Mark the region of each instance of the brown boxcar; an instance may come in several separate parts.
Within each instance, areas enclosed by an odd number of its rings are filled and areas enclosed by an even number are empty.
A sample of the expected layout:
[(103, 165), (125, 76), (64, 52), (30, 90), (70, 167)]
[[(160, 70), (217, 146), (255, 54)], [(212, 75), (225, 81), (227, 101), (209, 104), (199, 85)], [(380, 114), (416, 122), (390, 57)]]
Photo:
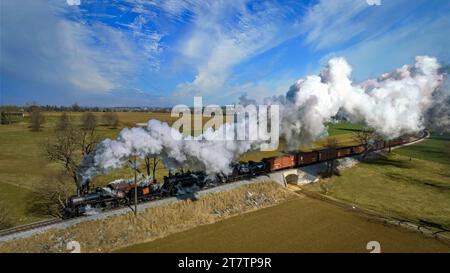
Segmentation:
[(359, 145), (357, 146), (353, 146), (352, 149), (352, 154), (360, 154), (364, 152), (365, 152), (365, 146), (363, 145)]
[(338, 153), (336, 148), (336, 150), (331, 150), (327, 149), (325, 150), (318, 151), (318, 160), (321, 161), (325, 161), (330, 160), (336, 158)]
[(351, 154), (351, 148), (349, 147), (345, 147), (341, 148), (338, 148), (337, 151), (337, 157), (345, 157)]
[(385, 142), (383, 141), (377, 141), (374, 146), (375, 146), (376, 151), (377, 150), (380, 150), (385, 148)]
[(295, 156), (293, 155), (285, 155), (281, 156), (268, 158), (264, 158), (263, 161), (265, 162), (267, 170), (270, 171), (274, 171), (288, 168), (292, 168), (295, 167)]
[(397, 139), (390, 140), (389, 143), (389, 144), (391, 147), (400, 145), (402, 144), (402, 140), (397, 138)]
[(403, 144), (408, 143), (414, 141), (415, 138), (412, 136), (405, 136), (401, 137), (401, 139)]
[(318, 153), (315, 151), (311, 152), (301, 152), (297, 154), (297, 165), (299, 166), (306, 165), (314, 163), (318, 161)]

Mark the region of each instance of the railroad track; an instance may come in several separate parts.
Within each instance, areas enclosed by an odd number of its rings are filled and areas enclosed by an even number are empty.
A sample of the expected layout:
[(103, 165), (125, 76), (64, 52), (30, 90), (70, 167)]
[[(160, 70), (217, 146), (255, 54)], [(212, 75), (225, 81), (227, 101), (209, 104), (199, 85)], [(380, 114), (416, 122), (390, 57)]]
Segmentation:
[(46, 220), (24, 225), (13, 227), (8, 229), (0, 230), (0, 237), (16, 233), (23, 232), (29, 230), (54, 224), (62, 222), (64, 220), (58, 219), (49, 219), (51, 220)]

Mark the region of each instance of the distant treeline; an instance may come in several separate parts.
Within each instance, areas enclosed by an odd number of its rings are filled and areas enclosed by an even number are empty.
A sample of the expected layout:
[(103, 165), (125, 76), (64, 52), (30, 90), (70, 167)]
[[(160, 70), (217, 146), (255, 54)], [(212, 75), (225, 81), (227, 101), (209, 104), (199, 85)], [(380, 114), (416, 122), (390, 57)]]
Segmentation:
[(91, 107), (85, 106), (80, 106), (77, 102), (70, 106), (46, 105), (39, 105), (35, 103), (28, 103), (24, 106), (12, 105), (4, 105), (0, 106), (0, 112), (26, 112), (30, 113), (36, 110), (51, 112), (66, 112), (70, 111), (75, 112), (150, 112), (170, 112), (172, 108), (168, 107), (101, 107), (95, 106)]

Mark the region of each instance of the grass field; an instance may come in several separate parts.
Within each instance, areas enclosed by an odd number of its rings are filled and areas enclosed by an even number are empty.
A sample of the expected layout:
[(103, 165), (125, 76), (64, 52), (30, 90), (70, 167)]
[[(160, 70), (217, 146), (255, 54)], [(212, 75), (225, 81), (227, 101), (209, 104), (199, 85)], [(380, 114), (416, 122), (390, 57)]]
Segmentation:
[(400, 149), (395, 150), (396, 153), (401, 155), (435, 162), (448, 165), (450, 164), (450, 135), (433, 135), (432, 137), (421, 142), (410, 146), (404, 147)]
[[(193, 247), (189, 238), (196, 238), (203, 233), (207, 235), (204, 243), (198, 244), (192, 251), (264, 251), (269, 246), (272, 251), (318, 251), (325, 249), (332, 251), (365, 251), (365, 242), (374, 231), (381, 238), (386, 238), (386, 251), (442, 251), (441, 247), (422, 238), (390, 228), (375, 226), (368, 226), (359, 219), (343, 215), (329, 207), (301, 200), (277, 207), (257, 212), (247, 220), (240, 218), (239, 223), (232, 219), (214, 225), (197, 228), (184, 235), (176, 235), (128, 250), (137, 251), (185, 251)], [(450, 228), (450, 182), (449, 163), (450, 153), (448, 136), (430, 138), (414, 145), (395, 150), (387, 157), (371, 162), (363, 163), (349, 170), (344, 171), (342, 176), (325, 180), (321, 183), (307, 186), (314, 190), (322, 191), (325, 186), (334, 197), (393, 216), (409, 219), (413, 221), (426, 221)], [(17, 225), (37, 220), (42, 217), (25, 214), (25, 198), (34, 185), (49, 175), (60, 170), (59, 165), (46, 161), (43, 156), (41, 144), (51, 133), (52, 127), (60, 113), (46, 113), (46, 122), (41, 132), (30, 132), (27, 121), (17, 124), (0, 126), (0, 198), (13, 205)], [(167, 114), (159, 113), (119, 113), (121, 123), (118, 129), (111, 129), (104, 126), (98, 126), (100, 136), (115, 138), (122, 127), (130, 127), (154, 118), (171, 123), (174, 119)], [(328, 125), (330, 135), (336, 139), (341, 146), (355, 144), (351, 133), (363, 126), (358, 124), (341, 123)], [(117, 178), (131, 177), (132, 173), (129, 169), (125, 168), (98, 177), (94, 182), (99, 186)], [(286, 149), (282, 142), (277, 152), (252, 152), (242, 156), (242, 160), (256, 160), (281, 153)], [(254, 235), (242, 239), (237, 230), (251, 229)], [(231, 238), (225, 248), (219, 248), (222, 236)], [(327, 140), (318, 140), (311, 148), (321, 148)], [(287, 232), (279, 240), (275, 240), (283, 227)], [(316, 221), (320, 219), (330, 219), (323, 227)], [(167, 172), (164, 168), (158, 171), (159, 180)], [(357, 229), (350, 234), (344, 233), (353, 225)], [(78, 119), (82, 113), (70, 113), (72, 118)], [(309, 225), (314, 226), (312, 230), (298, 228)], [(393, 238), (399, 238), (401, 244), (394, 244)], [(312, 239), (324, 235), (323, 239)], [(265, 218), (271, 222), (264, 224)], [(370, 231), (362, 232), (366, 227)], [(101, 113), (96, 113), (100, 120)]]
[[(0, 125), (0, 198), (13, 205), (17, 225), (31, 222), (43, 217), (25, 214), (25, 198), (30, 189), (46, 177), (61, 170), (59, 164), (47, 162), (43, 153), (42, 145), (51, 134), (53, 126), (61, 114), (56, 112), (46, 112), (45, 121), (42, 132), (31, 132), (28, 127), (30, 122), (27, 116), (23, 122), (10, 125)], [(119, 128), (113, 129), (103, 126), (98, 126), (98, 134), (104, 138), (115, 138), (123, 127), (134, 127), (136, 123), (144, 123), (151, 119), (157, 119), (170, 124), (177, 119), (170, 117), (169, 113), (122, 112), (121, 112), (119, 114), (120, 123)], [(342, 146), (353, 141), (349, 135), (352, 129), (357, 129), (359, 125), (347, 124), (329, 124), (330, 134), (335, 135)], [(132, 177), (132, 172), (127, 167), (98, 177), (93, 182), (94, 186), (103, 185), (115, 179), (126, 177)], [(263, 158), (280, 154), (285, 149), (282, 143), (277, 151), (271, 152), (261, 152), (257, 151), (246, 154), (240, 159), (245, 160), (259, 160)], [(163, 167), (157, 171), (157, 180), (162, 181), (163, 176), (167, 174), (167, 170)], [(71, 119), (77, 122), (83, 113), (77, 112), (68, 112)], [(102, 113), (94, 113), (100, 125)], [(314, 145), (319, 148), (325, 141), (319, 142)]]
[(299, 197), (275, 206), (241, 215), (212, 224), (202, 226), (147, 243), (139, 244), (118, 250), (118, 252), (273, 252), (369, 252), (366, 248), (367, 243), (374, 240), (380, 242), (382, 252), (450, 252), (450, 246), (417, 233), (373, 222), (330, 204), (312, 199)]
[(342, 175), (323, 180), (319, 183), (305, 186), (310, 189), (322, 192), (327, 189), (327, 194), (342, 200), (395, 217), (406, 219), (418, 223), (425, 222), (450, 229), (450, 139), (446, 137), (433, 137), (416, 144), (393, 150), (393, 152), (379, 159), (362, 163), (350, 169), (343, 171)]
[[(10, 125), (0, 125), (0, 198), (13, 206), (17, 225), (28, 223), (43, 218), (43, 216), (29, 215), (25, 213), (25, 202), (27, 193), (38, 183), (47, 176), (58, 172), (62, 169), (58, 164), (49, 162), (46, 159), (42, 147), (47, 138), (51, 135), (53, 126), (60, 113), (45, 113), (46, 120), (41, 132), (31, 132), (28, 126), (28, 117), (23, 122)], [(137, 122), (144, 122), (153, 115), (146, 113), (120, 113), (121, 127), (125, 127), (127, 124), (131, 125)], [(131, 172), (126, 169), (113, 171), (109, 174), (98, 178), (95, 182), (99, 185), (120, 177), (127, 176), (131, 176)], [(99, 135), (104, 138), (109, 137), (111, 138), (116, 137), (120, 129), (111, 129), (106, 126), (98, 126), (97, 130)], [(80, 117), (82, 113), (69, 113), (72, 120), (77, 121)], [(98, 118), (98, 122), (101, 123), (101, 113), (95, 113)], [(164, 120), (168, 120), (158, 113), (154, 115)], [(161, 171), (159, 179), (164, 175)]]

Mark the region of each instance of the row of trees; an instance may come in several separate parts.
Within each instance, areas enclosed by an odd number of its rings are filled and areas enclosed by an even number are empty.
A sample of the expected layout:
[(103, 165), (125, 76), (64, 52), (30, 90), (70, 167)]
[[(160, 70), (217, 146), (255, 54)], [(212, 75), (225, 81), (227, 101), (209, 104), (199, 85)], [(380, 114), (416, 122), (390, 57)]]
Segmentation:
[(0, 106), (0, 110), (3, 108), (13, 109), (13, 111), (24, 111), (30, 113), (37, 108), (42, 111), (51, 112), (122, 112), (126, 111), (139, 112), (146, 112), (150, 111), (155, 112), (171, 112), (172, 108), (170, 107), (110, 107), (88, 106), (81, 106), (77, 103), (75, 103), (70, 106), (48, 105), (39, 105), (35, 102), (28, 102), (24, 106), (12, 105), (6, 105)]
[[(43, 124), (45, 121), (45, 117), (43, 113), (39, 109), (35, 109), (34, 111), (30, 113), (30, 127), (31, 131), (41, 131)], [(117, 113), (113, 112), (105, 112), (102, 116), (103, 123), (104, 125), (114, 129), (118, 127), (120, 121)], [(97, 127), (97, 118), (92, 112), (86, 112), (81, 117), (81, 127), (85, 128)], [(70, 123), (69, 121), (69, 117), (67, 113), (63, 113), (58, 121), (57, 120), (56, 128), (63, 126), (63, 127)]]

